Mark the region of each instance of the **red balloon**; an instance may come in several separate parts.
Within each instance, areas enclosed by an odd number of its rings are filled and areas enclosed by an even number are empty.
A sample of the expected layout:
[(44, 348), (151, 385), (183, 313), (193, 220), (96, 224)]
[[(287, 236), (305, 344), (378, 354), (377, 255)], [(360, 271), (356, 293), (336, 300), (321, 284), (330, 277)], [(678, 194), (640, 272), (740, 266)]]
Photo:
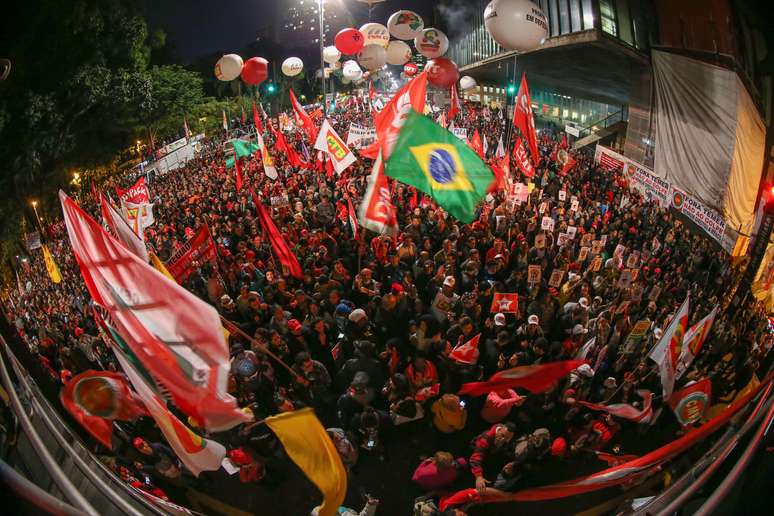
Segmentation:
[(406, 76), (411, 77), (415, 75), (418, 71), (418, 67), (415, 63), (411, 62), (410, 62), (404, 65), (404, 72)]
[(424, 69), (428, 72), (428, 80), (431, 84), (440, 88), (449, 88), (459, 80), (459, 71), (456, 64), (452, 61), (444, 57), (440, 57), (428, 61)]
[(342, 54), (351, 55), (355, 55), (363, 48), (365, 41), (363, 34), (359, 30), (352, 28), (347, 28), (340, 31), (335, 37), (334, 42), (335, 46)]
[(241, 73), (241, 77), (244, 82), (251, 85), (260, 85), (268, 76), (268, 62), (266, 59), (258, 57), (253, 57), (244, 62), (244, 65)]

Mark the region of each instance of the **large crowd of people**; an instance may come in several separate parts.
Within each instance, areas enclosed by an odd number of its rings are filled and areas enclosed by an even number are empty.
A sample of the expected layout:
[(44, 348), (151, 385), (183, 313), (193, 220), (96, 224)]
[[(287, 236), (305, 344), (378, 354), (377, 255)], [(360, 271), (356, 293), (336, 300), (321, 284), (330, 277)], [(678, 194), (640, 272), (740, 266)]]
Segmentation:
[[(234, 331), (228, 339), (231, 357), (230, 392), (257, 422), (270, 415), (311, 406), (333, 440), (350, 475), (363, 476), (362, 462), (400, 469), (408, 448), (413, 476), (370, 495), (361, 514), (371, 514), (400, 491), (419, 496), (416, 508), (436, 515), (440, 495), (471, 487), (484, 495), (555, 482), (606, 467), (595, 452), (619, 455), (643, 453), (673, 439), (682, 429), (662, 398), (659, 367), (646, 357), (687, 295), (691, 297), (690, 325), (721, 307), (704, 347), (678, 385), (704, 377), (712, 379), (713, 397), (720, 398), (740, 389), (766, 364), (771, 338), (766, 315), (753, 301), (730, 315), (726, 298), (739, 273), (718, 244), (631, 189), (622, 173), (598, 167), (586, 150), (571, 151), (578, 164), (564, 176), (553, 157), (562, 136), (545, 127), (538, 138), (541, 159), (534, 178), (512, 180), (535, 183), (527, 202), (516, 202), (504, 191), (495, 191), (483, 201), (473, 224), (460, 224), (424, 194), (402, 184), (395, 185), (392, 200), (398, 213), (398, 235), (376, 235), (361, 228), (356, 240), (347, 215), (347, 198), (357, 206), (365, 190), (373, 161), (361, 158), (341, 175), (290, 166), (267, 130), (265, 136), (280, 176), (274, 181), (263, 175), (260, 154), (242, 164), (246, 182), (263, 200), (287, 194), (288, 204), (271, 206), (272, 218), (302, 265), (301, 281), (284, 272), (263, 234), (247, 187), (237, 192), (234, 171), (225, 167), (224, 135), (208, 136), (199, 155), (185, 166), (149, 181), (156, 223), (145, 231), (146, 244), (167, 261), (202, 224), (207, 224), (219, 250), (216, 262), (201, 264), (183, 285), (291, 367), (293, 374)], [(62, 382), (84, 370), (121, 370), (100, 337), (67, 237), (60, 224), (46, 239), (64, 280), (53, 285), (38, 253), (20, 263), (18, 281), (6, 290), (5, 312), (50, 377), (41, 381)], [(123, 479), (137, 487), (186, 505), (183, 490), (191, 486), (217, 497), (206, 478), (191, 477), (146, 417), (135, 423), (116, 423), (124, 446), (100, 452)], [(239, 473), (229, 479), (270, 493), (284, 482), (282, 450), (264, 425), (248, 423), (209, 437), (224, 444)], [(579, 358), (587, 361), (545, 394), (507, 389), (479, 397), (457, 395), (463, 383), (479, 381), (508, 368)], [(467, 104), (453, 123), (486, 136), (491, 159), (509, 121), (497, 110)], [(656, 424), (640, 424), (586, 408), (577, 402), (642, 404), (638, 389), (652, 391)], [(367, 110), (349, 108), (329, 115), (334, 128), (344, 136), (351, 124), (372, 125)], [(517, 313), (492, 311), (494, 293), (517, 293)], [(450, 351), (480, 335), (470, 360), (456, 360)], [(286, 137), (302, 156), (309, 143), (301, 131), (290, 130)], [(77, 198), (96, 217), (98, 208), (86, 188)], [(633, 281), (619, 281), (625, 266), (639, 271)], [(647, 319), (642, 338), (629, 339), (632, 328)], [(554, 231), (540, 229), (544, 215), (554, 219)], [(466, 514), (464, 505), (454, 505), (443, 514)], [(410, 514), (413, 508), (391, 506), (394, 514)], [(133, 183), (120, 177), (100, 188)], [(574, 238), (557, 238), (574, 226)], [(558, 282), (551, 280), (557, 270), (565, 271)]]

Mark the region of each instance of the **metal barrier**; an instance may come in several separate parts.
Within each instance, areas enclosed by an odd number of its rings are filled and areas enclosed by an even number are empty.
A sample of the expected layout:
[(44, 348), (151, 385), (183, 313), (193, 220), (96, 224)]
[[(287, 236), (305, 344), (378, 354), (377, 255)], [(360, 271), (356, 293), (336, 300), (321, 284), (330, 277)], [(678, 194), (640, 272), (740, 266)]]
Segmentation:
[[(61, 514), (82, 514), (106, 516), (117, 515), (139, 516), (152, 514), (163, 515), (169, 512), (152, 503), (141, 493), (123, 482), (108, 468), (88, 450), (44, 397), (33, 380), (16, 359), (5, 340), (0, 336), (0, 343), (6, 358), (0, 352), (0, 379), (9, 396), (13, 412), (21, 425), (22, 432), (19, 436), (14, 456), (17, 460), (17, 468), (26, 469), (28, 480), (19, 475), (14, 476), (7, 469), (2, 476), (9, 486), (19, 490), (17, 494), (46, 512)], [(55, 506), (51, 500), (67, 499), (72, 505)], [(16, 382), (12, 382), (6, 360), (10, 363)], [(35, 453), (25, 453), (27, 440), (31, 445)], [(49, 485), (45, 480), (47, 474), (55, 485)], [(41, 464), (34, 464), (36, 458)]]

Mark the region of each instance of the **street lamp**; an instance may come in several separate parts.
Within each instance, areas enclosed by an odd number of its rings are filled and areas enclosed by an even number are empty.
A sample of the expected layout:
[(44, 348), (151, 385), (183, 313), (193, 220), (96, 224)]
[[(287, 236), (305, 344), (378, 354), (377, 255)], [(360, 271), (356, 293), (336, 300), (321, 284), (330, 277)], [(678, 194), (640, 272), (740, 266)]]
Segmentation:
[(323, 0), (318, 0), (319, 22), (319, 46), (321, 69), (322, 99), (323, 98), (324, 113), (327, 113), (325, 74), (324, 72), (325, 68), (324, 53), (324, 4)]
[(38, 201), (36, 200), (32, 200), (31, 203), (38, 225), (42, 228), (42, 223), (38, 214), (37, 209)]

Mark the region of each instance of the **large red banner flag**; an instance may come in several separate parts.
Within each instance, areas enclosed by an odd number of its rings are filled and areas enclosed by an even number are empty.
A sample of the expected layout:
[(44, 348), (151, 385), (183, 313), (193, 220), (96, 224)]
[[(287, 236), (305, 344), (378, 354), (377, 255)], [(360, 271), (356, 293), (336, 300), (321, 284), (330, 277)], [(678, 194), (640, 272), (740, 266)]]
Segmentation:
[(526, 177), (531, 178), (535, 176), (535, 170), (524, 147), (522, 138), (518, 137), (517, 138), (514, 146), (513, 155), (520, 170)]
[(470, 143), (471, 148), (477, 153), (479, 157), (484, 158), (484, 150), (482, 141), (478, 129), (476, 128), (472, 136)]
[(217, 257), (217, 248), (208, 227), (205, 223), (196, 232), (192, 237), (171, 256), (167, 262), (166, 267), (168, 271), (179, 284), (183, 282), (204, 263), (210, 262), (214, 263)]
[(139, 204), (150, 203), (150, 196), (149, 191), (145, 182), (145, 177), (140, 177), (133, 186), (126, 190), (123, 190), (116, 186), (116, 192), (121, 201), (128, 202), (134, 204)]
[(400, 89), (380, 112), (376, 113), (374, 117), (377, 136), (377, 142), (365, 149), (361, 150), (361, 155), (375, 160), (380, 149), (382, 153), (382, 159), (386, 161), (389, 157), (398, 139), (399, 133), (412, 109), (419, 113), (423, 113), (425, 108), (427, 84), (427, 72), (422, 72)]
[(454, 121), (456, 115), (460, 110), (461, 103), (460, 102), (456, 83), (451, 86), (450, 102), (450, 106), (449, 110), (448, 121), (450, 122)]
[(94, 301), (108, 311), (117, 332), (151, 375), (168, 390), (174, 403), (185, 413), (201, 422), (208, 431), (223, 431), (245, 421), (247, 417), (240, 411), (235, 399), (227, 393), (227, 381), (230, 369), (228, 348), (221, 330), (219, 315), (215, 309), (147, 264), (112, 237), (61, 190), (59, 196), (71, 245), (86, 285)]
[(258, 217), (275, 253), (281, 264), (292, 276), (298, 279), (303, 279), (303, 274), (297, 258), (290, 248), (258, 197), (251, 189), (251, 193)]
[(356, 214), (356, 212), (352, 203), (351, 197), (347, 196), (348, 219), (349, 223), (353, 232), (353, 237), (356, 241), (359, 236), (359, 226)]
[(516, 103), (513, 120), (514, 126), (518, 128), (528, 143), (531, 155), (535, 164), (538, 164), (540, 160), (537, 145), (536, 131), (529, 90), (526, 78), (526, 74), (523, 73), (519, 90), (516, 99)]
[(311, 117), (306, 112), (301, 104), (300, 104), (295, 95), (292, 88), (289, 91), (290, 100), (298, 121), (312, 144), (317, 140), (317, 130)]
[(582, 360), (568, 360), (536, 365), (521, 366), (499, 372), (485, 382), (473, 382), (463, 384), (459, 394), (466, 394), (474, 396), (486, 395), (490, 392), (519, 387), (524, 388), (534, 393), (544, 392), (552, 388), (557, 381), (586, 362)]

